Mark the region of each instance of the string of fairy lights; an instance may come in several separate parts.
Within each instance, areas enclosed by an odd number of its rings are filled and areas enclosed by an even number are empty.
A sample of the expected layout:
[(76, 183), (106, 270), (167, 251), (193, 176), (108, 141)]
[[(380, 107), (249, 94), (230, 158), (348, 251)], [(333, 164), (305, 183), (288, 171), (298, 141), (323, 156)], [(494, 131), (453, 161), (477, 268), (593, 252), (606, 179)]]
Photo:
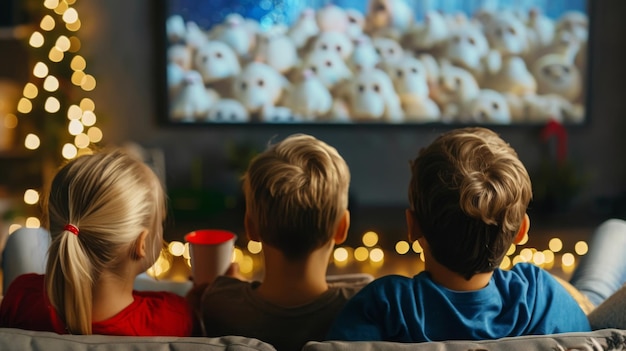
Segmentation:
[[(59, 145), (59, 150), (51, 150), (66, 159), (72, 159), (81, 154), (92, 153), (90, 146), (101, 141), (103, 137), (102, 130), (96, 126), (97, 120), (94, 101), (86, 96), (76, 103), (69, 102), (64, 105), (61, 98), (66, 92), (62, 84), (68, 77), (71, 84), (85, 92), (90, 92), (96, 88), (96, 80), (93, 75), (86, 73), (87, 61), (80, 55), (81, 41), (76, 35), (82, 24), (75, 6), (76, 0), (44, 0), (41, 9), (46, 12), (28, 39), (28, 44), (34, 52), (33, 57), (46, 57), (33, 64), (31, 81), (25, 84), (22, 96), (17, 104), (17, 110), (25, 120), (31, 115), (37, 118), (65, 118), (66, 130), (41, 130), (25, 123), (27, 131), (23, 143), (25, 148), (32, 151), (40, 151), (43, 146), (42, 139), (47, 137), (62, 140), (69, 140)], [(36, 216), (25, 218), (16, 218), (14, 223), (9, 227), (9, 234), (23, 226), (34, 228), (40, 227), (40, 221)], [(26, 189), (24, 193), (24, 204), (35, 205), (39, 203), (39, 192), (35, 189)], [(34, 110), (35, 104), (43, 100), (43, 116), (39, 116), (39, 112)], [(64, 70), (71, 73), (71, 77), (56, 75), (52, 72)], [(16, 118), (13, 124), (16, 128), (21, 118)], [(48, 135), (51, 133), (59, 133), (62, 137)], [(69, 67), (58, 67), (69, 63)]]

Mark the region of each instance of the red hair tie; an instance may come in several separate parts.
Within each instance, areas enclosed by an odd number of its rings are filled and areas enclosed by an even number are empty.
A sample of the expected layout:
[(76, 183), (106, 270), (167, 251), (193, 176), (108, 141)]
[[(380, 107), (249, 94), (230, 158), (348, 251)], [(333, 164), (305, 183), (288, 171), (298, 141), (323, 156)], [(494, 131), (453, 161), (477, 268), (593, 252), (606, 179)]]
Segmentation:
[(63, 229), (72, 233), (75, 235), (78, 235), (79, 233), (79, 229), (75, 226), (71, 224), (66, 224)]

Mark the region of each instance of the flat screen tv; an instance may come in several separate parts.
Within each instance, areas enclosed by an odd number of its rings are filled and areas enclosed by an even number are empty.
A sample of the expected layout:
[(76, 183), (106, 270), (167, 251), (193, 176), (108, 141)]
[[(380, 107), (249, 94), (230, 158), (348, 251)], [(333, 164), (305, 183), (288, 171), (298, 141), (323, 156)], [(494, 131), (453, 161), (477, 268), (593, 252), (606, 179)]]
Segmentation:
[(162, 118), (169, 124), (215, 125), (312, 124), (337, 125), (341, 124), (408, 125), (436, 124), (459, 125), (540, 125), (554, 119), (566, 125), (581, 125), (587, 123), (589, 106), (589, 50), (591, 0), (345, 0), (327, 1), (269, 0), (242, 1), (220, 0), (163, 0), (159, 21), (163, 42), (159, 50), (166, 116)]

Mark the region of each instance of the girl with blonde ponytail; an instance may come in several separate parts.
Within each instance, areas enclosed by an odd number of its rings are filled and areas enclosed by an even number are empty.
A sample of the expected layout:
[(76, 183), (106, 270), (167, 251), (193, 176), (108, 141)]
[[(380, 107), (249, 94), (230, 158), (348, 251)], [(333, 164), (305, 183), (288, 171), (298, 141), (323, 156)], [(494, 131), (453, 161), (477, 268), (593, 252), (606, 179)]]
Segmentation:
[(25, 274), (14, 280), (5, 294), (0, 311), (0, 326), (51, 331), (59, 333), (154, 336), (190, 336), (193, 329), (193, 317), (190, 307), (183, 297), (167, 292), (133, 291), (133, 284), (137, 275), (143, 272), (155, 262), (162, 246), (162, 225), (166, 210), (164, 191), (157, 177), (147, 165), (120, 150), (116, 149), (91, 155), (81, 156), (69, 162), (55, 175), (44, 203), (46, 221), (51, 237), (45, 275)]

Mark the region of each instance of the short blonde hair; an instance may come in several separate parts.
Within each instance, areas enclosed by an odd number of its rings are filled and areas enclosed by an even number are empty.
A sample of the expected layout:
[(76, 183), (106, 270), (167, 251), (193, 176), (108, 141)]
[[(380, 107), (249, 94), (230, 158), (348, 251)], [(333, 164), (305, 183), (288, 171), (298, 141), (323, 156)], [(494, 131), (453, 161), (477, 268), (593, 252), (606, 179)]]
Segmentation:
[[(122, 274), (121, 269), (124, 263), (135, 256), (135, 245), (140, 234), (147, 229), (145, 268), (150, 267), (158, 257), (163, 241), (163, 221), (166, 213), (165, 194), (159, 180), (150, 168), (141, 161), (120, 150), (116, 149), (78, 157), (68, 163), (55, 175), (44, 203), (46, 223), (52, 238), (46, 269), (46, 289), (51, 302), (72, 334), (91, 334), (93, 286), (103, 271)], [(79, 229), (78, 236), (64, 228), (70, 223)]]
[(270, 147), (252, 160), (243, 178), (247, 212), (248, 216), (254, 223), (263, 243), (279, 249), (288, 259), (295, 260), (305, 257), (310, 252), (331, 240), (339, 220), (348, 206), (348, 192), (350, 180), (349, 168), (336, 149), (309, 135), (295, 134)]
[(531, 182), (528, 173), (514, 149), (491, 130), (483, 128), (461, 128), (443, 134), (427, 147), (419, 152), (419, 156), (411, 163), (412, 175), (409, 188), (409, 201), (417, 222), (437, 261), (468, 279), (477, 273), (492, 271), (499, 266), (520, 228), (532, 195)]

